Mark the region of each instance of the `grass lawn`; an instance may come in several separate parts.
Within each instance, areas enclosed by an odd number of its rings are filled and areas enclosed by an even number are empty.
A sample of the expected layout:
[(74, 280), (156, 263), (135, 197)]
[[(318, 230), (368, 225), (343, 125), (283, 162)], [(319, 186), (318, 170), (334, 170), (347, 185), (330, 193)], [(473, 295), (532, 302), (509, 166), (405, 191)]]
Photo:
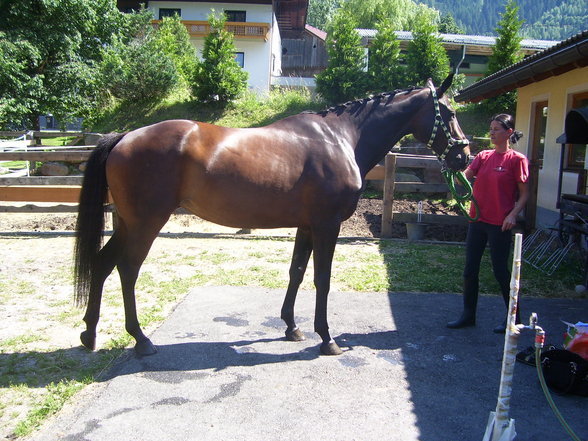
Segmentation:
[[(31, 433), (49, 416), (55, 413), (79, 390), (98, 379), (103, 371), (133, 342), (124, 330), (122, 301), (118, 276), (113, 273), (107, 281), (104, 293), (98, 352), (89, 352), (79, 347), (78, 336), (82, 326), (82, 311), (72, 306), (71, 254), (67, 252), (74, 245), (71, 237), (8, 237), (0, 237), (0, 260), (13, 263), (0, 273), (0, 303), (10, 318), (0, 325), (0, 437), (19, 438)], [(147, 332), (152, 332), (192, 287), (211, 285), (233, 285), (262, 287), (285, 290), (288, 282), (288, 268), (293, 245), (293, 238), (260, 237), (240, 238), (185, 238), (159, 237), (143, 267), (136, 287), (141, 322)], [(387, 292), (460, 292), (464, 247), (459, 245), (411, 243), (397, 240), (343, 240), (337, 246), (333, 266), (332, 291)], [(574, 290), (581, 274), (579, 259), (570, 259), (552, 276), (548, 276), (524, 264), (522, 269), (521, 296), (565, 297), (578, 296)], [(486, 257), (481, 276), (481, 292), (495, 295), (497, 288)], [(311, 260), (302, 289), (313, 290)], [(279, 304), (274, 315), (279, 316)], [(19, 258), (20, 251), (27, 258)]]

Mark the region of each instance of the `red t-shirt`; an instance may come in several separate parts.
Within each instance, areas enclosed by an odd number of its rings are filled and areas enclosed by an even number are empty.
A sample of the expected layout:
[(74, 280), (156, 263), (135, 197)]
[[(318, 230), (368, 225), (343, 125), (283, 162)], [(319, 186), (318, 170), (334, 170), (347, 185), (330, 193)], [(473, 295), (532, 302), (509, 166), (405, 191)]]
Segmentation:
[[(492, 150), (484, 150), (479, 153), (468, 168), (473, 171), (476, 178), (473, 188), (473, 195), (477, 202), (480, 211), (479, 221), (495, 225), (502, 225), (505, 218), (513, 208), (518, 196), (518, 183), (527, 182), (529, 174), (527, 157), (515, 150), (510, 149), (503, 153)], [(470, 216), (474, 217), (475, 211), (473, 202), (470, 208)]]

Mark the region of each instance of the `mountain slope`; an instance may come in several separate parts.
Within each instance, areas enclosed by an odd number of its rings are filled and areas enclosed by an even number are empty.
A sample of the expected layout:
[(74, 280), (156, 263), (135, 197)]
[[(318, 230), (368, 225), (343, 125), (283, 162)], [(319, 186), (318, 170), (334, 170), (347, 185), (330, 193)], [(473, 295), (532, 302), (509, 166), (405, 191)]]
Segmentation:
[[(562, 40), (584, 30), (588, 29), (588, 0), (518, 0), (519, 16), (524, 22), (521, 32), (523, 37), (545, 39)], [(471, 0), (467, 2), (460, 0), (421, 0), (422, 3), (440, 10), (442, 14), (451, 13), (458, 25), (464, 29), (467, 34), (482, 35), (494, 35), (501, 14), (504, 10), (506, 0)]]

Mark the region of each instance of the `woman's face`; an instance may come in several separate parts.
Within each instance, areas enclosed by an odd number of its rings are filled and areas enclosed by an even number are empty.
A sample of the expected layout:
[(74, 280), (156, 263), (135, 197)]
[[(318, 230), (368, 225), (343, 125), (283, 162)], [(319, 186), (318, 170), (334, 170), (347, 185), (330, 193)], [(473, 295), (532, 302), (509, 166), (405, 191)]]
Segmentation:
[(489, 133), (492, 144), (499, 146), (506, 145), (513, 131), (512, 129), (505, 129), (501, 123), (495, 120), (490, 123), (490, 129)]

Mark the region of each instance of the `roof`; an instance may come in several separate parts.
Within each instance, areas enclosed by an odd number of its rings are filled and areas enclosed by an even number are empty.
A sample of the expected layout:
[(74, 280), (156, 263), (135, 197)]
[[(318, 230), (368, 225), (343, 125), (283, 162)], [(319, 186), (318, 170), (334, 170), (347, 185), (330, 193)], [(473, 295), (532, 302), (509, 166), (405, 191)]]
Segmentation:
[(275, 0), (275, 13), (276, 17), (282, 37), (295, 38), (303, 32), (305, 28), (309, 0)]
[(549, 48), (528, 57), (479, 81), (460, 91), (454, 98), (458, 101), (476, 102), (502, 94), (527, 85), (553, 76), (557, 76), (574, 69), (588, 66), (588, 29)]
[[(440, 39), (446, 49), (461, 48), (465, 45), (469, 54), (481, 54), (488, 55), (492, 53), (493, 47), (496, 43), (496, 37), (488, 36), (467, 35), (457, 34), (439, 34)], [(520, 44), (523, 52), (530, 54), (549, 48), (559, 43), (558, 41), (546, 40), (523, 39)], [(366, 45), (375, 38), (378, 30), (370, 29), (358, 29), (358, 32)], [(408, 31), (395, 31), (397, 38), (401, 43), (413, 40), (412, 32)]]
[(305, 29), (313, 35), (320, 39), (324, 41), (326, 41), (327, 34), (326, 32), (319, 29), (308, 24), (305, 24)]

